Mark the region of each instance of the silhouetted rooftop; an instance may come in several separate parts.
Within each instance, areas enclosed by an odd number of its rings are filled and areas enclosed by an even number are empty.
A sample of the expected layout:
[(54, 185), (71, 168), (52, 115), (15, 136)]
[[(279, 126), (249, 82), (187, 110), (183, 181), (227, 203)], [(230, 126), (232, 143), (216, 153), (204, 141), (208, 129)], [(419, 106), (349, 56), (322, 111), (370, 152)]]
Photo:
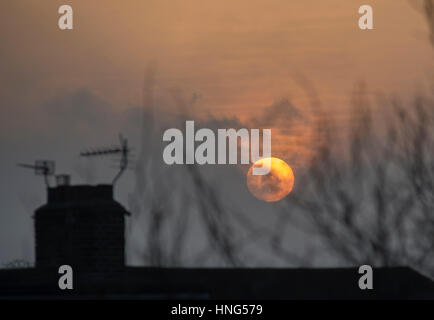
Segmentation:
[(55, 269), (34, 269), (0, 270), (0, 299), (9, 298), (25, 298), (38, 299), (45, 298), (76, 299), (96, 298), (117, 299), (272, 299), (434, 299), (434, 285), (432, 281), (409, 268), (402, 267), (392, 268), (374, 268), (373, 290), (361, 290), (358, 286), (359, 275), (356, 268), (320, 269), (234, 269), (227, 268), (211, 269), (155, 268), (127, 267), (122, 271), (109, 273), (74, 273), (74, 288), (71, 292), (58, 290), (58, 280), (60, 276)]

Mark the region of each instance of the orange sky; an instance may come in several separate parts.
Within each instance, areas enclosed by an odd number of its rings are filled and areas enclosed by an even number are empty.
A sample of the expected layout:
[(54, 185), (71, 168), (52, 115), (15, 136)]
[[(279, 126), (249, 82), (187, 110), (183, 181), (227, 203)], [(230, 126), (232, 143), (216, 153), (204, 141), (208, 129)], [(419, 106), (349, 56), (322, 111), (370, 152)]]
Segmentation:
[[(25, 90), (29, 97), (44, 98), (66, 88), (86, 86), (120, 107), (139, 102), (143, 70), (149, 61), (156, 61), (158, 68), (158, 87), (163, 88), (177, 88), (185, 93), (196, 92), (201, 96), (201, 108), (239, 112), (255, 112), (257, 107), (268, 105), (284, 96), (302, 100), (293, 78), (300, 72), (313, 83), (324, 101), (334, 108), (346, 101), (355, 81), (365, 79), (371, 90), (398, 93), (415, 88), (429, 77), (432, 64), (432, 52), (427, 41), (426, 26), (422, 16), (404, 0), (361, 1), (357, 0), (306, 0), (302, 1), (268, 0), (205, 1), (201, 0), (127, 0), (66, 1), (75, 9), (75, 31), (63, 33), (57, 29), (57, 9), (61, 0), (28, 1), (1, 1), (2, 70), (2, 90), (6, 95)], [(358, 6), (371, 3), (374, 9), (374, 31), (362, 31), (357, 28)]]
[[(199, 97), (194, 114), (212, 113), (217, 116), (228, 115), (244, 119), (261, 114), (262, 109), (287, 97), (300, 108), (307, 108), (308, 102), (305, 94), (296, 81), (301, 75), (315, 87), (328, 114), (339, 116), (348, 108), (351, 94), (357, 81), (365, 80), (369, 92), (408, 96), (432, 79), (433, 54), (424, 17), (405, 0), (362, 1), (358, 0), (308, 0), (300, 1), (278, 0), (228, 0), (214, 1), (192, 0), (114, 0), (66, 1), (74, 8), (74, 31), (60, 31), (57, 27), (57, 9), (63, 2), (56, 0), (7, 1), (1, 3), (0, 35), (2, 39), (0, 89), (3, 134), (19, 131), (17, 121), (28, 117), (28, 125), (32, 125), (32, 114), (39, 104), (63, 92), (85, 87), (117, 108), (126, 109), (129, 105), (140, 104), (144, 70), (152, 62), (156, 67), (158, 95), (179, 94), (189, 98), (194, 94)], [(359, 5), (370, 3), (374, 8), (374, 31), (362, 31), (357, 26)], [(276, 132), (273, 145), (287, 149), (294, 146), (276, 138)], [(290, 138), (300, 144), (306, 144), (306, 139), (294, 136)]]
[[(10, 261), (20, 249), (22, 238), (27, 240), (26, 250), (33, 253), (30, 212), (43, 201), (45, 195), (40, 180), (32, 177), (29, 172), (17, 168), (15, 164), (39, 158), (57, 159), (60, 173), (73, 173), (74, 183), (80, 179), (74, 166), (80, 148), (104, 145), (112, 140), (121, 129), (116, 118), (141, 118), (129, 107), (141, 104), (144, 71), (151, 62), (156, 65), (157, 95), (164, 97), (180, 95), (190, 99), (194, 93), (197, 98), (195, 114), (212, 113), (217, 116), (236, 116), (243, 119), (266, 118), (265, 109), (287, 98), (303, 111), (309, 105), (306, 96), (296, 81), (302, 77), (309, 80), (318, 93), (325, 111), (343, 124), (353, 89), (358, 81), (364, 80), (370, 93), (393, 94), (406, 98), (433, 81), (433, 49), (428, 40), (428, 30), (423, 15), (410, 5), (408, 0), (153, 0), (0, 0), (0, 147), (4, 150), (0, 162), (0, 201), (4, 215), (0, 215), (0, 242), (3, 261)], [(311, 143), (300, 125), (288, 135), (273, 129), (272, 155), (286, 160), (292, 166), (297, 180), (297, 161), (291, 159)], [(71, 3), (75, 14), (75, 30), (60, 31), (57, 25), (59, 5)], [(363, 31), (358, 28), (358, 7), (370, 3), (374, 10), (374, 31)], [(223, 171), (222, 180), (233, 181), (233, 185), (225, 183), (222, 189), (229, 196), (239, 185), (231, 170)], [(248, 199), (246, 212), (266, 210)], [(169, 110), (173, 104), (159, 103), (165, 99), (159, 99), (156, 108)], [(123, 185), (121, 199), (126, 199), (131, 189)], [(82, 99), (88, 102), (80, 106)]]

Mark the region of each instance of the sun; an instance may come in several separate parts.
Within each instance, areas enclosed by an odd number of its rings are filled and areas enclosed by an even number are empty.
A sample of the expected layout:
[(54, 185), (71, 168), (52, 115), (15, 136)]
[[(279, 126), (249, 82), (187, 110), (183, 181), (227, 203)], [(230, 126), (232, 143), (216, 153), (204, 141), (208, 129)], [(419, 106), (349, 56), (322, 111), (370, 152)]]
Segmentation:
[[(294, 175), (290, 166), (284, 161), (278, 158), (273, 157), (269, 158), (263, 158), (254, 163), (250, 168), (247, 174), (247, 185), (250, 192), (258, 199), (268, 202), (275, 202), (279, 201), (288, 195), (292, 191), (294, 183)], [(252, 171), (254, 167), (261, 167), (265, 165), (270, 166), (270, 172), (266, 175), (253, 175)]]

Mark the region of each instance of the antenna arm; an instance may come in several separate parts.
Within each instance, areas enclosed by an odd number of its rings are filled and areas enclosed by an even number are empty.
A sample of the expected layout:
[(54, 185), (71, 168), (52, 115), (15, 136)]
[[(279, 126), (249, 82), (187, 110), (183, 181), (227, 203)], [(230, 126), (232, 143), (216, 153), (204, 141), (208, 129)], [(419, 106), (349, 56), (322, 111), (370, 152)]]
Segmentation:
[(127, 159), (124, 161), (122, 161), (122, 166), (121, 164), (120, 170), (114, 178), (112, 182), (113, 185), (115, 185), (117, 181), (123, 173), (127, 167), (128, 162)]

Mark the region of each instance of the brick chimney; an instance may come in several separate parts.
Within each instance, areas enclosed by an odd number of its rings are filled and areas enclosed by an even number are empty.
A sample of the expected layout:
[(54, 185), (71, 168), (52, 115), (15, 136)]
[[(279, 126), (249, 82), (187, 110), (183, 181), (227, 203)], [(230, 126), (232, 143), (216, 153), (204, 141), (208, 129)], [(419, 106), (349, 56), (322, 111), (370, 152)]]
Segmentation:
[(74, 186), (62, 185), (54, 188), (48, 188), (48, 203), (37, 209), (34, 216), (36, 252), (36, 267), (40, 268), (49, 267), (58, 267), (65, 264), (72, 266), (74, 270), (85, 271), (112, 271), (121, 270), (124, 266), (124, 216), (129, 213), (117, 202), (113, 198), (113, 190), (112, 185), (99, 185), (95, 186), (81, 185)]

